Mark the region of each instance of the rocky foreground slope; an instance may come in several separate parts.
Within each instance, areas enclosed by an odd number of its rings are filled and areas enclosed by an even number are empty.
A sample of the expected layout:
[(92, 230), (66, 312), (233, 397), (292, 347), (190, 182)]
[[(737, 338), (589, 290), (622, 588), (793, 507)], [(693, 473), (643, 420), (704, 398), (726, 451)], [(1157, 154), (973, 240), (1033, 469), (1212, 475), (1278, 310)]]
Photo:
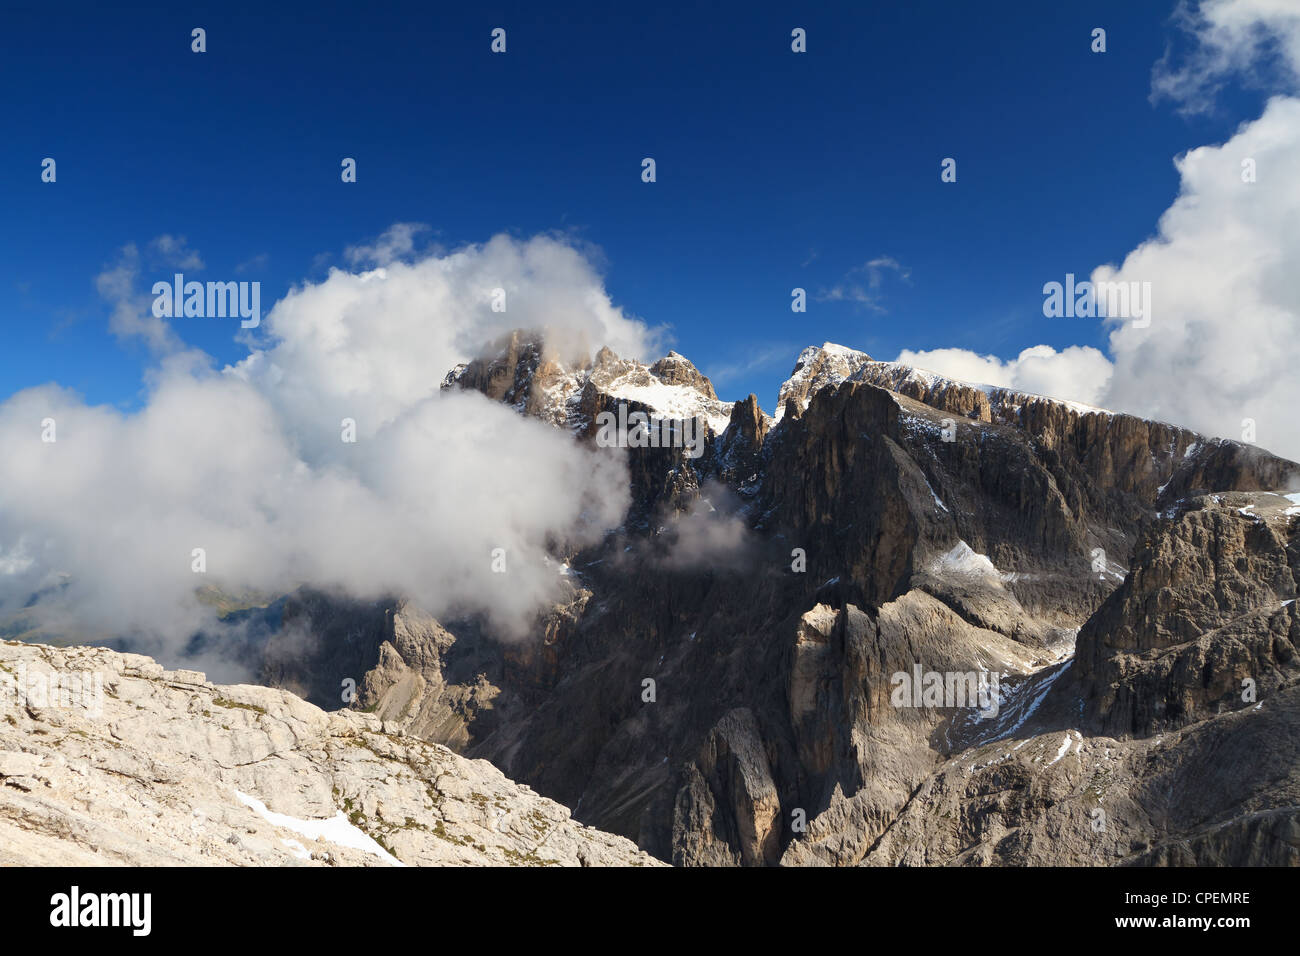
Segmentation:
[(566, 809), (510, 781), (486, 761), (465, 759), (434, 743), (396, 734), (377, 717), (348, 709), (330, 715), (282, 690), (251, 686), (215, 686), (195, 671), (167, 671), (148, 658), (95, 648), (58, 648), (9, 642), (0, 645), (0, 865), (658, 865), (628, 841), (575, 823)]

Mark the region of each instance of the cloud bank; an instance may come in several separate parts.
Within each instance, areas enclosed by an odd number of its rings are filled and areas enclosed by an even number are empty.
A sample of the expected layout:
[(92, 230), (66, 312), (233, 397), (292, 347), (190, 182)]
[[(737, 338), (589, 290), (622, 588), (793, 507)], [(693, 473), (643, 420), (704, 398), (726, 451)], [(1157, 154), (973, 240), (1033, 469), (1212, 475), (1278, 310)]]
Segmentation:
[(1092, 348), (1035, 346), (1009, 362), (958, 349), (903, 353), (898, 359), (959, 378), (1009, 386), (1180, 424), (1217, 436), (1241, 440), (1247, 418), (1255, 424), (1255, 442), (1276, 453), (1300, 461), (1300, 374), (1300, 181), (1296, 159), (1300, 151), (1300, 5), (1286, 0), (1222, 0), (1180, 8), (1179, 21), (1192, 32), (1193, 49), (1184, 62), (1164, 61), (1155, 69), (1154, 90), (1193, 111), (1204, 109), (1231, 73), (1246, 73), (1252, 82), (1268, 76), (1288, 93), (1271, 98), (1259, 118), (1243, 124), (1226, 143), (1198, 147), (1174, 159), (1180, 178), (1179, 194), (1159, 220), (1156, 234), (1125, 256), (1121, 264), (1097, 267), (1091, 281), (1150, 282), (1153, 308), (1149, 327), (1107, 318), (1109, 358)]
[[(648, 346), (653, 333), (612, 305), (595, 270), (580, 251), (559, 239), (497, 237), (488, 242), (356, 274), (334, 268), (325, 280), (296, 288), (272, 308), (246, 360), (222, 370), (181, 343), (178, 324), (148, 322), (148, 297), (139, 294), (140, 258), (134, 246), (99, 281), (119, 334), (142, 337), (161, 355), (149, 378), (148, 402), (137, 413), (86, 405), (75, 393), (55, 385), (25, 390), (0, 403), (0, 609), (0, 620), (41, 596), (25, 613), (53, 631), (86, 638), (127, 637), (142, 651), (172, 658), (197, 629), (213, 625), (212, 612), (194, 598), (201, 585), (278, 594), (307, 582), (364, 597), (403, 593), (436, 614), (482, 613), (504, 637), (524, 634), (535, 612), (563, 590), (556, 566), (543, 560), (549, 543), (589, 543), (620, 522), (627, 505), (625, 465), (613, 450), (581, 448), (566, 435), (474, 393), (438, 393), (443, 374), (499, 331), (521, 325), (546, 330), (568, 350), (610, 344), (633, 355)], [(490, 291), (505, 288), (507, 312), (491, 311)], [(171, 241), (152, 247), (167, 255), (196, 255)], [(355, 421), (356, 442), (344, 442), (346, 417)], [(195, 574), (195, 549), (202, 549), (207, 572)], [(375, 248), (401, 248), (401, 239), (387, 236)]]
[(1004, 387), (1035, 394), (1048, 395), (1096, 405), (1104, 400), (1113, 370), (1112, 364), (1103, 353), (1092, 347), (1071, 346), (1059, 352), (1046, 344), (1024, 349), (1016, 358), (1004, 361), (993, 355), (981, 355), (965, 349), (942, 349), (923, 351), (903, 350), (896, 361), (931, 370), (963, 381)]

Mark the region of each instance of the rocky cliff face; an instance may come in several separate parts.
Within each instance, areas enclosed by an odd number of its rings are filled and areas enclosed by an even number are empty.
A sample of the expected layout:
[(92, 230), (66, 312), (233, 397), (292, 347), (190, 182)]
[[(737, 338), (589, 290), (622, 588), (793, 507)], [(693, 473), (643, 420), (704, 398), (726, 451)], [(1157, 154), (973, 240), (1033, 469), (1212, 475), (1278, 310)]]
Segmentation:
[(1146, 527), (1133, 572), (1089, 620), (1079, 635), (1076, 676), (1094, 722), (1108, 733), (1144, 736), (1175, 729), (1243, 705), (1243, 693), (1255, 699), (1271, 697), (1300, 678), (1295, 646), (1300, 637), (1300, 619), (1295, 606), (1300, 576), (1300, 507), (1279, 495), (1230, 493), (1186, 498)]
[(57, 648), (7, 642), (0, 649), (0, 865), (656, 865), (629, 841), (577, 824), (564, 808), (507, 779), (487, 762), (464, 759), (441, 745), (400, 734), (379, 717), (352, 710), (327, 713), (285, 691), (253, 686), (216, 686), (194, 671), (167, 671), (148, 658), (93, 648)]

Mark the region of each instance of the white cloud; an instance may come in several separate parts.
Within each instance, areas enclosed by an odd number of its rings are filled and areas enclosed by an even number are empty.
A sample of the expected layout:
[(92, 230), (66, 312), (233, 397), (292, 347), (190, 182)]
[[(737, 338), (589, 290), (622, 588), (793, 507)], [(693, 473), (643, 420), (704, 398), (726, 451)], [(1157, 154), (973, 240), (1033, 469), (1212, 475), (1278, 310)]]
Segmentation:
[(121, 340), (141, 339), (155, 353), (167, 353), (180, 348), (182, 343), (165, 320), (152, 315), (152, 297), (137, 288), (141, 267), (141, 256), (135, 243), (129, 243), (120, 250), (117, 261), (103, 270), (96, 278), (96, 288), (101, 297), (113, 307), (110, 316), (110, 331)]
[[(338, 587), (358, 596), (404, 593), (435, 613), (482, 612), (505, 635), (521, 634), (536, 609), (561, 595), (562, 579), (542, 558), (549, 541), (591, 542), (620, 521), (627, 504), (625, 465), (616, 451), (580, 447), (569, 436), (473, 393), (438, 393), (444, 371), (472, 355), (482, 338), (514, 324), (546, 328), (568, 346), (609, 344), (632, 353), (647, 342), (647, 329), (612, 306), (598, 276), (576, 249), (550, 238), (519, 241), (500, 236), (483, 245), (355, 276), (335, 269), (323, 282), (300, 286), (273, 307), (263, 327), (269, 339), (240, 366), (217, 373), (200, 353), (176, 350), (151, 370), (148, 403), (135, 414), (85, 405), (77, 395), (54, 385), (23, 391), (0, 403), (0, 613), (12, 613), (36, 591), (46, 592), (36, 611), (48, 626), (84, 636), (134, 635), (149, 652), (171, 653), (211, 616), (193, 598), (198, 584), (279, 593), (303, 583)], [(491, 313), (486, 292), (497, 285), (510, 291), (507, 313)], [(134, 295), (129, 267), (108, 290), (127, 302)], [(359, 442), (340, 441), (343, 417), (357, 419)], [(191, 571), (192, 549), (206, 549), (207, 575)], [(41, 442), (41, 422), (55, 419), (57, 442)], [(506, 574), (492, 572), (492, 551), (506, 551)]]
[[(1101, 267), (1092, 277), (1151, 282), (1153, 301), (1150, 328), (1116, 324), (1108, 342), (1116, 368), (1107, 400), (1117, 407), (1185, 424), (1226, 438), (1241, 438), (1243, 419), (1255, 419), (1258, 443), (1277, 453), (1300, 460), (1300, 424), (1293, 411), (1300, 403), (1300, 250), (1300, 98), (1300, 5), (1292, 0), (1208, 0), (1198, 5), (1180, 4), (1177, 20), (1191, 36), (1192, 48), (1181, 61), (1169, 55), (1153, 73), (1153, 99), (1170, 98), (1191, 113), (1209, 109), (1215, 95), (1231, 77), (1284, 94), (1271, 99), (1259, 119), (1243, 124), (1227, 143), (1198, 147), (1175, 160), (1181, 178), (1179, 196), (1160, 219), (1158, 234), (1130, 253), (1119, 268)], [(1255, 182), (1243, 182), (1244, 162), (1253, 165)]]
[(739, 502), (727, 487), (709, 481), (701, 490), (701, 496), (693, 502), (689, 511), (673, 515), (668, 521), (657, 544), (667, 549), (657, 559), (663, 566), (680, 571), (735, 570), (743, 568), (755, 553), (756, 541), (740, 511)]
[[(1300, 461), (1300, 332), (1300, 109), (1294, 94), (1271, 98), (1259, 119), (1242, 124), (1227, 143), (1197, 147), (1174, 160), (1180, 176), (1179, 195), (1159, 220), (1157, 234), (1130, 252), (1119, 266), (1103, 265), (1091, 274), (1092, 281), (1149, 282), (1151, 291), (1149, 327), (1110, 318), (1108, 350), (1113, 372), (1104, 384), (1103, 356), (1092, 349), (1067, 349), (1057, 355), (1042, 345), (1009, 362), (960, 350), (903, 354), (917, 363), (957, 377), (1003, 384), (1180, 424), (1213, 435), (1240, 440), (1245, 418), (1255, 421), (1256, 442), (1275, 453)], [(1293, 94), (1300, 88), (1300, 4), (1292, 0), (1211, 0), (1198, 6), (1180, 5), (1178, 20), (1192, 35), (1193, 48), (1181, 62), (1168, 56), (1154, 70), (1153, 98), (1169, 97), (1191, 112), (1205, 109), (1231, 76)], [(1254, 168), (1254, 183), (1242, 180), (1246, 160)]]
[(355, 266), (385, 266), (391, 263), (411, 256), (415, 248), (415, 236), (431, 230), (427, 223), (394, 223), (372, 243), (350, 246), (345, 250), (344, 255), (348, 262)]
[(910, 280), (911, 270), (890, 256), (881, 256), (867, 262), (859, 271), (864, 271), (867, 275), (870, 288), (875, 290), (880, 288), (886, 271), (892, 271), (904, 281)]
[(171, 267), (189, 271), (201, 271), (204, 267), (204, 262), (197, 251), (189, 248), (186, 237), (163, 234), (151, 241), (150, 250), (165, 264)]
[(1104, 401), (1112, 371), (1111, 362), (1097, 349), (1084, 346), (1071, 346), (1059, 351), (1047, 345), (1037, 345), (1022, 351), (1016, 358), (1004, 361), (993, 355), (981, 355), (968, 350), (952, 348), (923, 351), (903, 350), (895, 361), (929, 370), (962, 381), (1004, 387), (1031, 393), (1096, 405)]
[[(592, 264), (574, 246), (547, 236), (520, 241), (501, 234), (486, 243), (362, 273), (332, 269), (324, 281), (295, 288), (274, 306), (262, 323), (271, 340), (230, 371), (266, 392), (312, 457), (333, 456), (340, 451), (334, 431), (340, 418), (354, 418), (363, 437), (369, 436), (419, 402), (436, 393), (446, 370), (478, 353), (486, 342), (515, 328), (547, 330), (548, 348), (566, 358), (592, 354), (604, 343), (623, 356), (646, 356), (656, 343), (656, 334), (612, 305)], [(505, 289), (505, 312), (492, 311), (493, 289)]]
[(1300, 5), (1293, 0), (1205, 0), (1199, 4), (1181, 0), (1173, 18), (1193, 44), (1185, 56), (1175, 56), (1172, 50), (1154, 66), (1152, 78), (1152, 101), (1172, 100), (1183, 113), (1206, 113), (1228, 79), (1235, 76), (1250, 85), (1293, 91), (1300, 85)]
[(886, 273), (891, 272), (904, 282), (910, 281), (911, 269), (890, 256), (882, 255), (850, 270), (839, 283), (815, 296), (816, 301), (848, 301), (868, 308), (878, 313), (886, 311), (880, 303), (883, 296), (881, 290)]
[[(1240, 438), (1243, 418), (1256, 419), (1258, 443), (1281, 455), (1300, 460), (1300, 373), (1300, 174), (1300, 99), (1275, 97), (1258, 120), (1245, 125), (1224, 145), (1195, 148), (1177, 161), (1182, 184), (1177, 200), (1161, 217), (1158, 234), (1131, 252), (1117, 270), (1104, 266), (1092, 278), (1151, 282), (1153, 315), (1147, 329), (1117, 323), (1109, 338), (1116, 371), (1106, 400), (1118, 408), (1180, 423), (1221, 436)], [(1259, 181), (1243, 183), (1241, 161), (1254, 159)]]

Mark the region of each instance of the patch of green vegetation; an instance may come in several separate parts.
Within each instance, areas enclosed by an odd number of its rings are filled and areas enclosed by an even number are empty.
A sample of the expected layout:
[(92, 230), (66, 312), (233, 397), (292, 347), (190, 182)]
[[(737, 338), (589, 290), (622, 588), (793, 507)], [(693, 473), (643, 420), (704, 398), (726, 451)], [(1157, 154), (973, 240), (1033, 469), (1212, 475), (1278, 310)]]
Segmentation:
[(253, 712), (262, 715), (267, 715), (268, 712), (263, 708), (257, 705), (247, 704), (220, 697), (214, 697), (212, 702), (216, 705), (229, 709), (241, 709)]
[(392, 759), (390, 756), (385, 754), (380, 751), (363, 736), (358, 735), (346, 738), (347, 742), (353, 746), (365, 749), (381, 761), (388, 761)]
[[(390, 825), (386, 830), (382, 829), (383, 821), (377, 821), (380, 826), (370, 826), (370, 821), (360, 809), (356, 809), (351, 797), (343, 800), (345, 814), (350, 823), (375, 841), (378, 845), (395, 858), (401, 859), (384, 838), (401, 829), (409, 828), (406, 826), (400, 828)], [(407, 823), (416, 825), (412, 818), (407, 817)]]
[(200, 603), (215, 609), (222, 618), (240, 611), (265, 608), (274, 602), (272, 598), (254, 590), (239, 592), (227, 592), (213, 585), (206, 584), (196, 589), (195, 596)]
[(550, 823), (542, 813), (538, 809), (533, 809), (525, 816), (525, 820), (532, 829), (535, 836), (540, 840), (550, 831)]
[(453, 844), (462, 846), (471, 845), (467, 838), (457, 837), (449, 833), (446, 829), (443, 820), (437, 819), (431, 832), (440, 839)]
[(512, 865), (525, 866), (545, 866), (556, 865), (556, 861), (543, 859), (536, 854), (535, 850), (531, 850), (526, 854), (522, 854), (512, 848), (508, 848), (504, 850), (505, 857), (510, 861)]

